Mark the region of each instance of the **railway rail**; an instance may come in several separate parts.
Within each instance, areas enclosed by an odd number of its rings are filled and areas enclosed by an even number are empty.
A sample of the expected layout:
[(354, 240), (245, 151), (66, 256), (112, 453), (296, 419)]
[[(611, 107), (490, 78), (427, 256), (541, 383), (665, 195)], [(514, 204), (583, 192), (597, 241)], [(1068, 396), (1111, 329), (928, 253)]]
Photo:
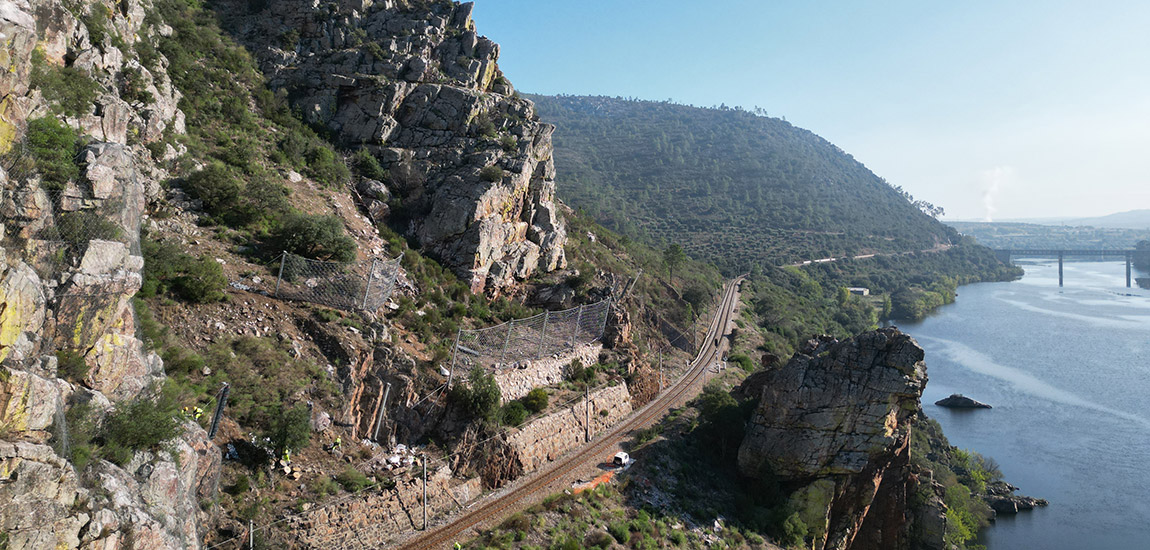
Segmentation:
[(727, 282), (718, 311), (708, 330), (704, 345), (686, 373), (672, 386), (627, 419), (595, 438), (589, 443), (532, 474), (502, 494), (496, 494), (437, 527), (408, 539), (399, 547), (405, 550), (448, 548), (453, 542), (466, 537), (469, 529), (498, 521), (513, 512), (522, 501), (547, 489), (574, 470), (603, 458), (608, 448), (617, 445), (633, 431), (648, 426), (672, 408), (684, 403), (698, 391), (710, 365), (721, 356), (725, 341), (723, 337), (728, 333), (743, 276)]

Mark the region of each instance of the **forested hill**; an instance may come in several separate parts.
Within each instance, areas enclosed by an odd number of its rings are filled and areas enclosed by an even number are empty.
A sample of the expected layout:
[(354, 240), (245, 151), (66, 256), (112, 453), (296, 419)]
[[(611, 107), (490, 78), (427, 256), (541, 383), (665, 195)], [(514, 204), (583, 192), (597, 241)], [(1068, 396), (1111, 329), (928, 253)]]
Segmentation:
[(668, 103), (595, 97), (531, 95), (543, 120), (558, 125), (554, 135), (556, 165), (562, 179), (557, 192), (569, 205), (583, 209), (605, 225), (660, 246), (678, 242), (693, 255), (728, 268), (742, 268), (752, 261), (778, 264), (827, 256), (927, 249), (955, 239), (956, 233), (922, 212), (905, 193), (893, 188), (844, 151), (813, 133), (780, 120), (740, 110), (699, 108)]

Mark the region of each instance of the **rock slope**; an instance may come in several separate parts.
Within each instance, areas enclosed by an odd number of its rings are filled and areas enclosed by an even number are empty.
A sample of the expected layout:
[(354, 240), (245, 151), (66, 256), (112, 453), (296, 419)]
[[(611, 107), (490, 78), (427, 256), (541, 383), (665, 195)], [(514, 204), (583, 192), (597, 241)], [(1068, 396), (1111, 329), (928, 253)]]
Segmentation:
[(783, 368), (769, 371), (757, 380), (762, 389), (759, 404), (752, 417), (737, 457), (742, 474), (761, 479), (775, 477), (791, 491), (790, 502), (811, 530), (815, 549), (905, 548), (907, 544), (906, 506), (911, 425), (927, 378), (923, 351), (910, 336), (888, 327), (839, 342), (832, 339), (814, 340)]
[[(180, 435), (158, 452), (138, 452), (123, 467), (94, 458), (83, 468), (71, 462), (64, 409), (84, 404), (99, 416), (119, 404), (154, 392), (164, 377), (163, 362), (136, 337), (136, 316), (130, 300), (141, 286), (140, 228), (147, 193), (159, 190), (144, 144), (158, 140), (166, 128), (182, 133), (183, 115), (176, 106), (179, 96), (162, 70), (155, 72), (126, 57), (125, 50), (148, 33), (143, 30), (148, 4), (133, 0), (111, 4), (40, 1), (0, 2), (0, 154), (0, 214), (3, 236), (0, 264), (0, 498), (0, 528), (6, 549), (198, 548), (206, 515), (199, 503), (214, 496), (221, 458), (197, 423), (186, 422)], [(80, 156), (82, 171), (49, 194), (36, 173), (28, 169), (22, 137), (31, 119), (55, 115), (88, 141)], [(30, 86), (33, 70), (66, 66), (94, 89), (93, 101), (63, 108), (43, 90)], [(74, 353), (86, 373), (76, 377), (59, 371), (57, 351)], [(116, 43), (96, 44), (86, 20), (103, 22), (99, 32), (116, 36)], [(121, 95), (126, 73), (144, 93), (132, 99)], [(65, 225), (78, 234), (62, 235)]]
[(283, 92), (309, 123), (327, 128), (348, 149), (366, 148), (388, 170), (390, 182), (366, 181), (359, 186), (374, 215), (395, 217), (420, 244), (468, 281), (473, 292), (496, 294), (537, 272), (565, 267), (566, 228), (557, 211), (551, 136), (554, 127), (540, 122), (531, 101), (519, 98), (497, 66), (499, 46), (476, 32), (471, 3), (352, 0), (326, 4), (271, 0), (265, 3), (233, 2), (220, 11), (227, 26), (254, 52), (273, 89)]

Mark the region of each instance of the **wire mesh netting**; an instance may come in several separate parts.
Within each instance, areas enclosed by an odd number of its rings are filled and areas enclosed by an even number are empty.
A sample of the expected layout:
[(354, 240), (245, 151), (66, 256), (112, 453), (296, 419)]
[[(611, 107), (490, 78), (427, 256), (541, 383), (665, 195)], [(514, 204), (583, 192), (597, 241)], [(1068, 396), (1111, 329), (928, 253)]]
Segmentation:
[(487, 368), (496, 368), (555, 355), (595, 341), (603, 336), (611, 304), (609, 299), (600, 302), (560, 311), (549, 312), (481, 329), (459, 331), (452, 361), (453, 368), (467, 370), (477, 365)]
[(277, 298), (315, 303), (339, 309), (373, 311), (383, 306), (390, 297), (395, 287), (402, 255), (393, 259), (374, 259), (351, 263), (328, 262), (313, 260), (285, 252), (281, 258), (279, 276), (272, 294)]
[(141, 257), (139, 227), (143, 199), (142, 190), (136, 186), (127, 186), (116, 195), (103, 198), (86, 197), (78, 190), (49, 191), (37, 188), (25, 188), (6, 191), (0, 201), (0, 220), (4, 225), (4, 247), (10, 250), (22, 250), (25, 261), (35, 269), (42, 279), (58, 278), (60, 274), (80, 268), (87, 252), (92, 251), (89, 263), (98, 259), (105, 263), (129, 261), (127, 257)]

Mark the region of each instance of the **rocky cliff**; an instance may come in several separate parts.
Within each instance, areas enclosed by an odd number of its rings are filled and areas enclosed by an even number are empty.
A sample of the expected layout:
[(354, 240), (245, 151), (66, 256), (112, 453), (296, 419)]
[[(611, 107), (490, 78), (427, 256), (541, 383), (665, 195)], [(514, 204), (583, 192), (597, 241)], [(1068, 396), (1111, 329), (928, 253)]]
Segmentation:
[(829, 338), (813, 340), (784, 366), (753, 377), (760, 399), (738, 454), (739, 470), (745, 475), (761, 479), (776, 478), (790, 494), (789, 503), (811, 530), (814, 549), (895, 549), (908, 547), (907, 497), (910, 484), (908, 467), (911, 428), (927, 378), (923, 351), (911, 337), (891, 328), (866, 333), (841, 342)]
[(472, 3), (356, 0), (322, 4), (283, 0), (262, 2), (232, 1), (219, 11), (229, 29), (254, 53), (272, 89), (282, 92), (309, 123), (326, 128), (347, 149), (367, 149), (388, 171), (388, 182), (365, 181), (359, 186), (370, 211), (379, 218), (388, 217), (469, 283), (473, 292), (497, 293), (537, 272), (565, 267), (566, 228), (557, 211), (551, 137), (553, 126), (540, 122), (531, 101), (519, 98), (498, 67), (499, 45), (478, 34), (471, 19)]
[[(51, 0), (0, 3), (0, 155), (0, 214), (3, 236), (0, 264), (0, 498), (0, 532), (8, 549), (198, 548), (206, 515), (199, 503), (214, 496), (221, 457), (198, 424), (189, 421), (160, 449), (129, 454), (122, 466), (100, 459), (78, 461), (69, 446), (69, 431), (75, 427), (64, 411), (86, 406), (97, 418), (127, 402), (156, 394), (164, 377), (163, 362), (136, 337), (137, 318), (130, 301), (141, 285), (140, 227), (147, 193), (159, 190), (145, 143), (156, 141), (167, 128), (182, 132), (183, 114), (175, 107), (179, 97), (162, 71), (155, 72), (125, 57), (125, 50), (139, 39), (148, 6), (140, 2), (68, 4)], [(86, 144), (76, 159), (80, 172), (55, 182), (44, 165), (32, 170), (24, 135), (32, 120), (59, 119), (75, 133), (86, 136)], [(145, 94), (125, 97), (121, 83), (127, 73)], [(118, 36), (118, 45), (95, 43), (96, 32)], [(73, 357), (65, 373), (58, 358)], [(83, 20), (101, 22), (97, 30)], [(83, 82), (83, 91), (68, 83)]]

